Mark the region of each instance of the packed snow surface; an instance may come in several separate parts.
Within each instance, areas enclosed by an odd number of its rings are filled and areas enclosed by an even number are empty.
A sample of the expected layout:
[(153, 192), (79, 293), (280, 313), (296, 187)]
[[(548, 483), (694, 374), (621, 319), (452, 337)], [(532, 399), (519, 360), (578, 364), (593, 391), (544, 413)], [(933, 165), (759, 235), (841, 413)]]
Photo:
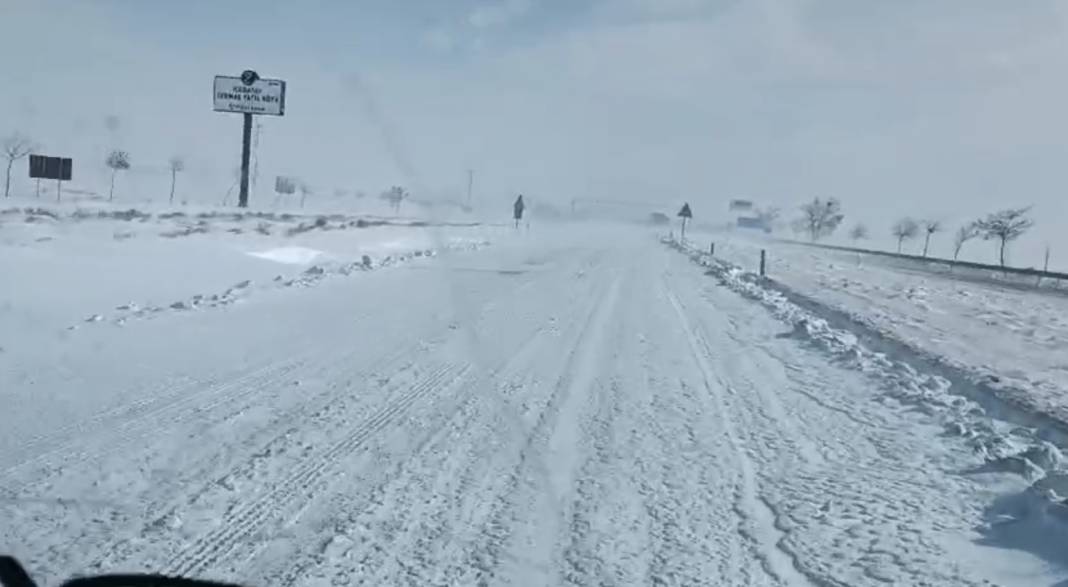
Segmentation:
[[(393, 239), (414, 239), (404, 252), (363, 252), (358, 230), (297, 232), (290, 243), (272, 236), (193, 234), (126, 249), (78, 231), (43, 242), (22, 236), (1, 244), (5, 281), (0, 371), (0, 551), (15, 553), (44, 582), (87, 572), (148, 571), (237, 581), (251, 585), (1056, 585), (1067, 580), (1060, 448), (1036, 430), (1001, 420), (958, 393), (947, 377), (865, 345), (862, 333), (835, 324), (742, 269), (635, 228), (575, 225), (522, 230), (381, 228)], [(326, 253), (274, 280), (286, 265), (246, 254), (297, 246)], [(146, 306), (169, 308), (151, 319), (119, 321)], [(146, 284), (121, 270), (145, 270)], [(187, 304), (174, 310), (157, 299)]]

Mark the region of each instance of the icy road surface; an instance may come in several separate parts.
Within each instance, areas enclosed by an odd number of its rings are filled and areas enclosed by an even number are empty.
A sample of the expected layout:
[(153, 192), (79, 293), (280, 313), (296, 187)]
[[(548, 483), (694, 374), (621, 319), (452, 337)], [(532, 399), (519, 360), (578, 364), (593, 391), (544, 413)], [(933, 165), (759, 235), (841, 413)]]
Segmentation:
[(314, 288), (273, 292), (224, 309), (80, 330), (35, 349), (10, 348), (0, 356), (0, 551), (14, 552), (44, 581), (87, 572), (146, 570), (270, 585), (1050, 585), (1064, 579), (1064, 569), (1024, 551), (983, 544), (976, 529), (996, 495), (1027, 485), (1010, 474), (964, 475), (976, 457), (920, 410), (881, 400), (876, 382), (784, 334), (790, 330), (760, 305), (718, 285), (685, 257), (638, 230), (622, 230), (590, 237), (536, 231), (477, 252), (461, 252), (324, 283)]

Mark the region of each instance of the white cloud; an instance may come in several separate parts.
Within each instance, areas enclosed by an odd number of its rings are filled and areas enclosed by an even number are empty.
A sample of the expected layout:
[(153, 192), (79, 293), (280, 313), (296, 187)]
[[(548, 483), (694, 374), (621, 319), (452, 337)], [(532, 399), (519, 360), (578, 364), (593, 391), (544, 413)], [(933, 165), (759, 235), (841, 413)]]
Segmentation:
[(500, 0), (495, 2), (480, 5), (475, 8), (467, 15), (466, 22), (476, 30), (482, 30), (504, 26), (510, 24), (526, 15), (530, 10), (532, 5), (530, 0)]
[(457, 48), (458, 44), (455, 35), (445, 28), (440, 26), (436, 26), (424, 32), (422, 38), (423, 44), (433, 50), (441, 52), (450, 52)]

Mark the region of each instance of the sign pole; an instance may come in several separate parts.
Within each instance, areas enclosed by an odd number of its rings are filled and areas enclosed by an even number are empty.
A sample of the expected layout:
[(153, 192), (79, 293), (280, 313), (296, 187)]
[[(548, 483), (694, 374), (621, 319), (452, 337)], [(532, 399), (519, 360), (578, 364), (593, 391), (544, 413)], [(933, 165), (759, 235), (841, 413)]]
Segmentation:
[[(268, 115), (283, 116), (285, 108), (285, 82), (281, 80), (260, 78), (259, 74), (253, 70), (244, 70), (239, 77), (215, 75), (213, 88), (214, 110), (218, 112), (242, 113), (243, 119), (242, 145), (238, 207), (248, 208), (249, 192), (253, 115)], [(259, 135), (257, 129), (257, 146)]]
[(62, 181), (61, 179), (57, 179), (57, 202), (61, 202), (61, 187)]
[(36, 178), (36, 198), (40, 200), (40, 178)]
[(252, 114), (248, 113), (243, 113), (243, 130), (242, 147), (241, 170), (239, 199), (238, 206), (245, 209), (248, 205), (249, 177), (251, 136), (252, 126)]

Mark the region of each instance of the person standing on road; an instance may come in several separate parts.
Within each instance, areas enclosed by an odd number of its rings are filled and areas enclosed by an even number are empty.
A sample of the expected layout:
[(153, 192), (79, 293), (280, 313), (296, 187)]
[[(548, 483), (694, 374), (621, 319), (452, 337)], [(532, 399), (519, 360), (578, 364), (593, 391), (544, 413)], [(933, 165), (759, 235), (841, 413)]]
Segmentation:
[(521, 221), (525, 207), (522, 194), (520, 194), (516, 200), (514, 204), (514, 212), (515, 228), (518, 229), (520, 221)]

